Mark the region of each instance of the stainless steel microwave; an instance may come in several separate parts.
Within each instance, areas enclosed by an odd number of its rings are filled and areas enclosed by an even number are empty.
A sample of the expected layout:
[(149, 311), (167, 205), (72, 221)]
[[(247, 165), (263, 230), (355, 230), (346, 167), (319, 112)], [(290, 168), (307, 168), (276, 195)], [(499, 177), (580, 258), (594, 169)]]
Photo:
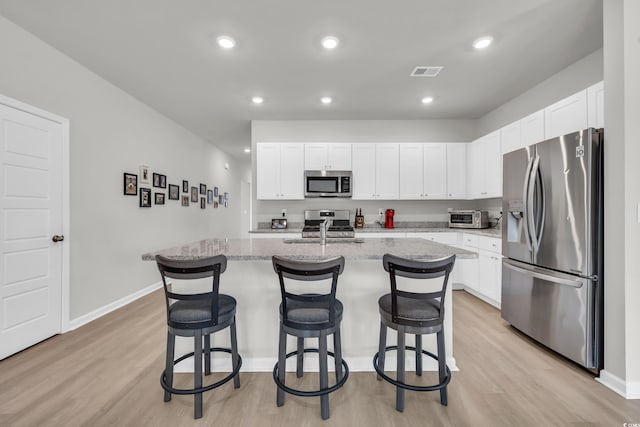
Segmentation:
[(352, 197), (352, 171), (347, 171), (306, 170), (304, 173), (305, 197)]
[(451, 210), (448, 212), (449, 218), (449, 228), (467, 228), (480, 229), (489, 227), (488, 213), (487, 211), (471, 210)]

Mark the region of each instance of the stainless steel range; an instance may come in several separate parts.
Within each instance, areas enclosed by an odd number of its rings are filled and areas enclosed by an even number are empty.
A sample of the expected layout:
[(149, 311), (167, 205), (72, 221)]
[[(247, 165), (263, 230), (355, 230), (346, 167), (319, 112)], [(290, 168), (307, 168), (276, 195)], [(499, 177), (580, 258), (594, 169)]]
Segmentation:
[(326, 235), (327, 238), (348, 238), (355, 237), (355, 232), (350, 223), (350, 219), (351, 215), (349, 210), (304, 210), (304, 227), (302, 233), (302, 238), (321, 238), (320, 232), (321, 224), (328, 219), (328, 225)]

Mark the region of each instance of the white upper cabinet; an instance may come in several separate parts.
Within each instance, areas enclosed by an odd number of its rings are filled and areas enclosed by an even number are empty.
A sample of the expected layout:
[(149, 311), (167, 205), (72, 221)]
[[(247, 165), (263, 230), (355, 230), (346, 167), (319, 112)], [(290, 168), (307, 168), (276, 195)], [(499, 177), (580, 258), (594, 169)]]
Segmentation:
[(506, 126), (501, 129), (501, 142), (502, 154), (507, 153), (545, 140), (544, 117), (544, 110), (541, 110)]
[(545, 135), (545, 139), (549, 139), (588, 128), (587, 99), (587, 90), (584, 90), (555, 103), (544, 109)]
[(352, 198), (362, 200), (385, 199), (390, 200), (399, 199), (399, 143), (358, 143), (352, 145), (352, 163), (353, 181)]
[(469, 198), (473, 199), (501, 197), (502, 193), (502, 157), (500, 135), (500, 130), (498, 130), (486, 135), (471, 143), (467, 149), (467, 194)]
[(376, 148), (376, 198), (381, 199), (394, 200), (399, 198), (399, 144), (395, 143), (377, 143)]
[(467, 162), (466, 155), (468, 143), (446, 143), (446, 167), (447, 199), (465, 199), (467, 196), (466, 180), (467, 170)]
[(399, 148), (399, 199), (411, 199), (415, 200), (424, 198), (423, 172), (424, 167), (423, 144), (419, 143), (402, 143)]
[(447, 199), (446, 173), (446, 160), (447, 156), (445, 144), (435, 143), (404, 143), (399, 145), (399, 199)]
[(545, 118), (544, 110), (540, 110), (520, 120), (521, 126), (521, 144), (520, 148), (528, 146), (545, 140), (545, 127), (544, 116)]
[(257, 189), (257, 199), (266, 200), (295, 200), (304, 198), (304, 145), (297, 143), (257, 143), (256, 171)]
[(447, 199), (447, 172), (446, 168), (447, 162), (447, 156), (446, 145), (441, 143), (428, 143), (423, 144), (424, 170), (424, 199)]
[(599, 129), (604, 127), (604, 86), (603, 82), (600, 82), (588, 88), (587, 87), (588, 111), (588, 127), (591, 127)]
[(351, 157), (352, 155), (350, 143), (304, 143), (304, 170), (352, 170), (352, 162)]
[(502, 153), (506, 153), (517, 150), (522, 147), (521, 121), (519, 120), (501, 128), (501, 145)]

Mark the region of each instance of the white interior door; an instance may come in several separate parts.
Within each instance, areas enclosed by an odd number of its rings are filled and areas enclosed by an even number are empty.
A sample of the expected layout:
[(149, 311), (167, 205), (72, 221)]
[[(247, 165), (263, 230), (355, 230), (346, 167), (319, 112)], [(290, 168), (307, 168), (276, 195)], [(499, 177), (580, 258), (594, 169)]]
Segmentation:
[(62, 297), (62, 242), (52, 242), (52, 235), (62, 235), (63, 228), (62, 205), (62, 172), (63, 128), (62, 124), (0, 104), (0, 360), (61, 331)]

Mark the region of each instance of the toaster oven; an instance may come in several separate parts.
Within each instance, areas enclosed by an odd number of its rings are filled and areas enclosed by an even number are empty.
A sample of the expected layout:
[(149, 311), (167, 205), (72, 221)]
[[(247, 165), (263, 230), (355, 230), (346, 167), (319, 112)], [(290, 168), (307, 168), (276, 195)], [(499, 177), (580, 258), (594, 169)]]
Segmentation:
[(449, 228), (459, 228), (478, 229), (489, 228), (488, 211), (472, 210), (451, 210), (448, 212), (449, 220)]

